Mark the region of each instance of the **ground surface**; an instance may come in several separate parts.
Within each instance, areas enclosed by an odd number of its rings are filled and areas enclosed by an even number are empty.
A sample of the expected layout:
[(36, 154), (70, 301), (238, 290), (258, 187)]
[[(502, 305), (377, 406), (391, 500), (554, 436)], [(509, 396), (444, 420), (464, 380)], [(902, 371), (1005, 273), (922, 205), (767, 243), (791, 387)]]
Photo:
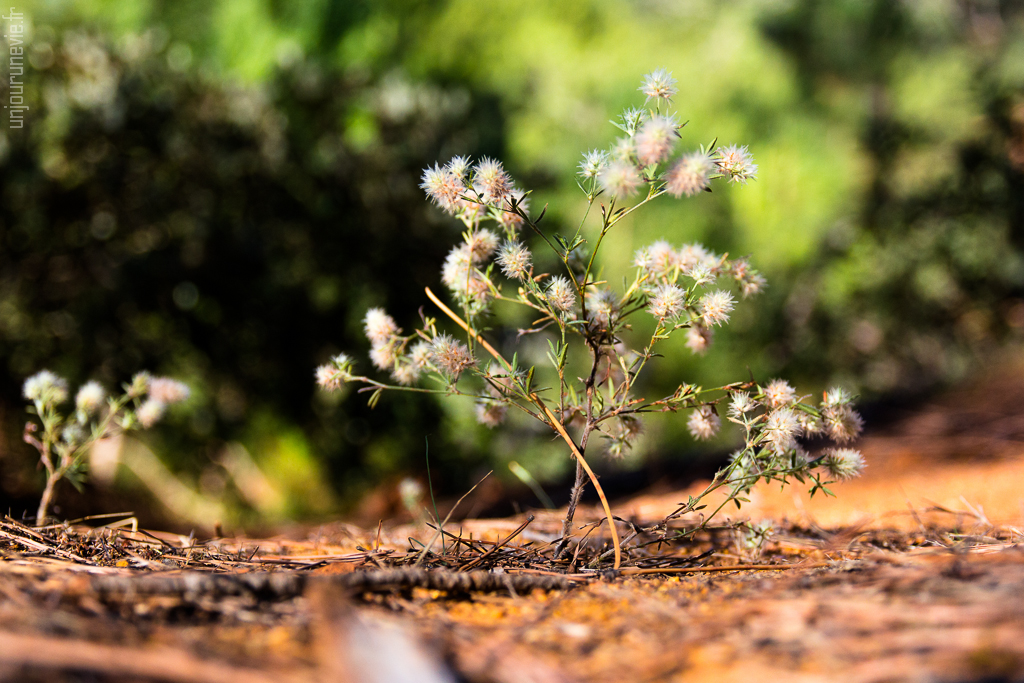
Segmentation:
[[(758, 490), (742, 515), (774, 523), (776, 532), (758, 554), (739, 546), (731, 531), (707, 532), (691, 543), (635, 545), (651, 536), (636, 536), (621, 575), (590, 571), (586, 565), (605, 548), (600, 525), (586, 525), (578, 535), (590, 534), (574, 564), (554, 565), (544, 554), (559, 528), (556, 514), (500, 520), (475, 520), (445, 527), (465, 540), (421, 550), (434, 532), (423, 526), (364, 530), (338, 523), (300, 539), (219, 539), (201, 544), (175, 536), (76, 526), (35, 531), (8, 520), (0, 522), (0, 681), (492, 681), (496, 682), (673, 681), (1024, 681), (1024, 370), (1011, 364), (988, 377), (905, 412), (860, 442), (870, 467), (863, 478), (836, 487), (837, 499), (808, 498), (797, 491)], [(687, 497), (684, 491), (619, 501), (613, 507), (622, 518), (641, 525), (661, 519)], [(600, 518), (596, 509), (583, 512), (580, 524)]]

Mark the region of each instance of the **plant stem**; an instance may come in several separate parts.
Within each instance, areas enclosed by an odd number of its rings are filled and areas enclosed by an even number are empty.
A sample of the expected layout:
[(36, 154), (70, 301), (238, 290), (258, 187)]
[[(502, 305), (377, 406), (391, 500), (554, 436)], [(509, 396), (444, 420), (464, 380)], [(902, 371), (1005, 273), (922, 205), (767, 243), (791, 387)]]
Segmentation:
[(56, 486), (62, 475), (62, 471), (56, 470), (48, 471), (46, 484), (37, 510), (36, 521), (36, 526), (40, 527), (45, 525), (47, 514)]

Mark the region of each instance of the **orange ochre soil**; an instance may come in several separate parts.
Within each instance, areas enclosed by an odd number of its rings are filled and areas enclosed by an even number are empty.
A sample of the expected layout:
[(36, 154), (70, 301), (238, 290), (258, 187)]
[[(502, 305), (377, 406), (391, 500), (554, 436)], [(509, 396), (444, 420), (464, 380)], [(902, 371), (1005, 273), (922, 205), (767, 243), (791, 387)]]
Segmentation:
[[(666, 556), (693, 556), (715, 544), (709, 567), (776, 564), (782, 567), (596, 578), (567, 589), (455, 594), (428, 588), (359, 594), (318, 584), (288, 599), (191, 596), (188, 610), (181, 609), (181, 595), (130, 595), (115, 605), (93, 596), (88, 582), (96, 575), (131, 577), (160, 569), (134, 556), (93, 567), (63, 556), (7, 545), (0, 555), (0, 681), (492, 681), (496, 682), (751, 681), (1024, 681), (1024, 545), (1021, 538), (1024, 473), (1024, 373), (1017, 366), (908, 411), (858, 442), (869, 466), (861, 478), (833, 486), (837, 497), (809, 496), (798, 488), (759, 487), (738, 515), (756, 522), (772, 521), (777, 531), (755, 557), (724, 534), (689, 547), (665, 547)], [(364, 530), (338, 523), (315, 530), (308, 540), (224, 540), (219, 548), (252, 556), (262, 570), (288, 558), (310, 562), (306, 571), (317, 575), (346, 574), (373, 565), (372, 551), (409, 552), (409, 535), (427, 541), (433, 532), (423, 526)], [(659, 520), (703, 487), (699, 481), (689, 490), (613, 502), (616, 515), (643, 524)], [(472, 520), (450, 525), (452, 532), (496, 542), (517, 528), (526, 519)], [(558, 513), (541, 513), (505, 550), (543, 542), (558, 533)], [(580, 524), (601, 519), (598, 508), (579, 513)]]

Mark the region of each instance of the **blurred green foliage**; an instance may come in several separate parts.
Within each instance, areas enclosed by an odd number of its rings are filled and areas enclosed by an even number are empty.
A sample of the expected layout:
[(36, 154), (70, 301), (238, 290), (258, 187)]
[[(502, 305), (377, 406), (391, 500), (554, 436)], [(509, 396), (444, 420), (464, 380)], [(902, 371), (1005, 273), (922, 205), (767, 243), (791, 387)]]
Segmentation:
[[(36, 486), (16, 438), (21, 378), (47, 364), (77, 380), (93, 371), (110, 385), (143, 366), (190, 381), (198, 392), (194, 412), (162, 435), (158, 451), (196, 481), (216, 468), (224, 442), (243, 441), (262, 468), (301, 471), (310, 481), (326, 475), (340, 499), (350, 500), (369, 485), (422, 465), (422, 435), (438, 432), (430, 450), (448, 490), (464, 487), (478, 465), (516, 459), (543, 481), (567, 473), (569, 461), (556, 447), (518, 431), (489, 435), (471, 424), (471, 408), (390, 396), (372, 413), (353, 395), (340, 402), (314, 394), (311, 369), (333, 351), (365, 349), (358, 322), (367, 305), (384, 305), (408, 329), (458, 229), (427, 206), (416, 186), (421, 167), (457, 153), (501, 157), (553, 225), (576, 225), (584, 203), (572, 177), (581, 151), (608, 144), (615, 134), (607, 120), (636, 100), (639, 77), (656, 67), (668, 67), (680, 81), (677, 102), (688, 121), (681, 144), (690, 149), (711, 139), (749, 145), (760, 167), (760, 180), (743, 188), (660, 205), (607, 238), (603, 274), (612, 282), (625, 274), (634, 250), (661, 237), (750, 256), (769, 278), (768, 293), (743, 305), (708, 357), (694, 358), (680, 344), (667, 350), (656, 393), (683, 380), (721, 383), (751, 372), (763, 380), (781, 373), (812, 390), (834, 380), (872, 396), (922, 388), (963, 375), (991, 350), (1024, 330), (1024, 36), (1022, 3), (981, 1), (790, 0), (774, 2), (571, 0), (506, 3), (234, 0), (118, 3), (107, 0), (34, 0), (23, 8), (32, 21), (32, 129), (5, 132), (0, 149), (0, 360), (5, 432), (3, 489), (24, 493)], [(684, 420), (655, 420), (647, 444), (652, 453), (680, 453)], [(326, 506), (303, 501), (302, 484), (289, 484), (288, 516), (321, 512)]]

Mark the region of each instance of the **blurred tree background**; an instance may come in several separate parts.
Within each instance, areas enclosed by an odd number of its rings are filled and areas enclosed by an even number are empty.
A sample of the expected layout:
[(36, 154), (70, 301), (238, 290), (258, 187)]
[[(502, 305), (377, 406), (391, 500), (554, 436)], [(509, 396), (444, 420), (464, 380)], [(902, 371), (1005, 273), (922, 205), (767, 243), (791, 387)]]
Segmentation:
[[(641, 75), (662, 66), (678, 78), (684, 148), (712, 140), (749, 145), (761, 169), (756, 183), (679, 202), (665, 201), (610, 235), (602, 266), (607, 280), (626, 274), (633, 251), (661, 237), (750, 256), (770, 280), (767, 293), (742, 305), (708, 357), (695, 358), (680, 344), (668, 346), (655, 392), (685, 381), (709, 383), (784, 375), (808, 392), (839, 381), (869, 400), (917, 392), (963, 377), (1005, 345), (1020, 342), (1024, 318), (1024, 3), (994, 0), (788, 0), (773, 2), (566, 0), (490, 4), (459, 0), (171, 1), (33, 0), (17, 8), (28, 17), (27, 128), (0, 132), (0, 499), (15, 515), (33, 508), (43, 479), (19, 433), (24, 417), (20, 388), (25, 376), (47, 366), (77, 383), (93, 377), (112, 387), (145, 368), (187, 381), (195, 390), (190, 406), (144, 440), (177, 479), (234, 525), (312, 518), (349, 508), (370, 491), (391, 491), (402, 475), (423, 473), (426, 436), (437, 489), (459, 493), (491, 467), (506, 479), (513, 458), (546, 483), (566, 477), (571, 462), (556, 445), (515, 430), (491, 433), (472, 423), (472, 406), (390, 394), (371, 412), (359, 396), (327, 396), (314, 391), (312, 369), (338, 350), (365, 352), (360, 320), (367, 306), (384, 305), (407, 330), (416, 324), (424, 286), (438, 287), (440, 264), (460, 230), (427, 203), (417, 186), (422, 167), (457, 154), (500, 157), (553, 225), (576, 225), (585, 203), (572, 176), (581, 151), (605, 145), (615, 137), (608, 120), (637, 100)], [(683, 468), (701, 451), (684, 435), (683, 420), (654, 420), (637, 455), (601, 468)], [(144, 507), (138, 470), (78, 497), (64, 486), (65, 514)]]

